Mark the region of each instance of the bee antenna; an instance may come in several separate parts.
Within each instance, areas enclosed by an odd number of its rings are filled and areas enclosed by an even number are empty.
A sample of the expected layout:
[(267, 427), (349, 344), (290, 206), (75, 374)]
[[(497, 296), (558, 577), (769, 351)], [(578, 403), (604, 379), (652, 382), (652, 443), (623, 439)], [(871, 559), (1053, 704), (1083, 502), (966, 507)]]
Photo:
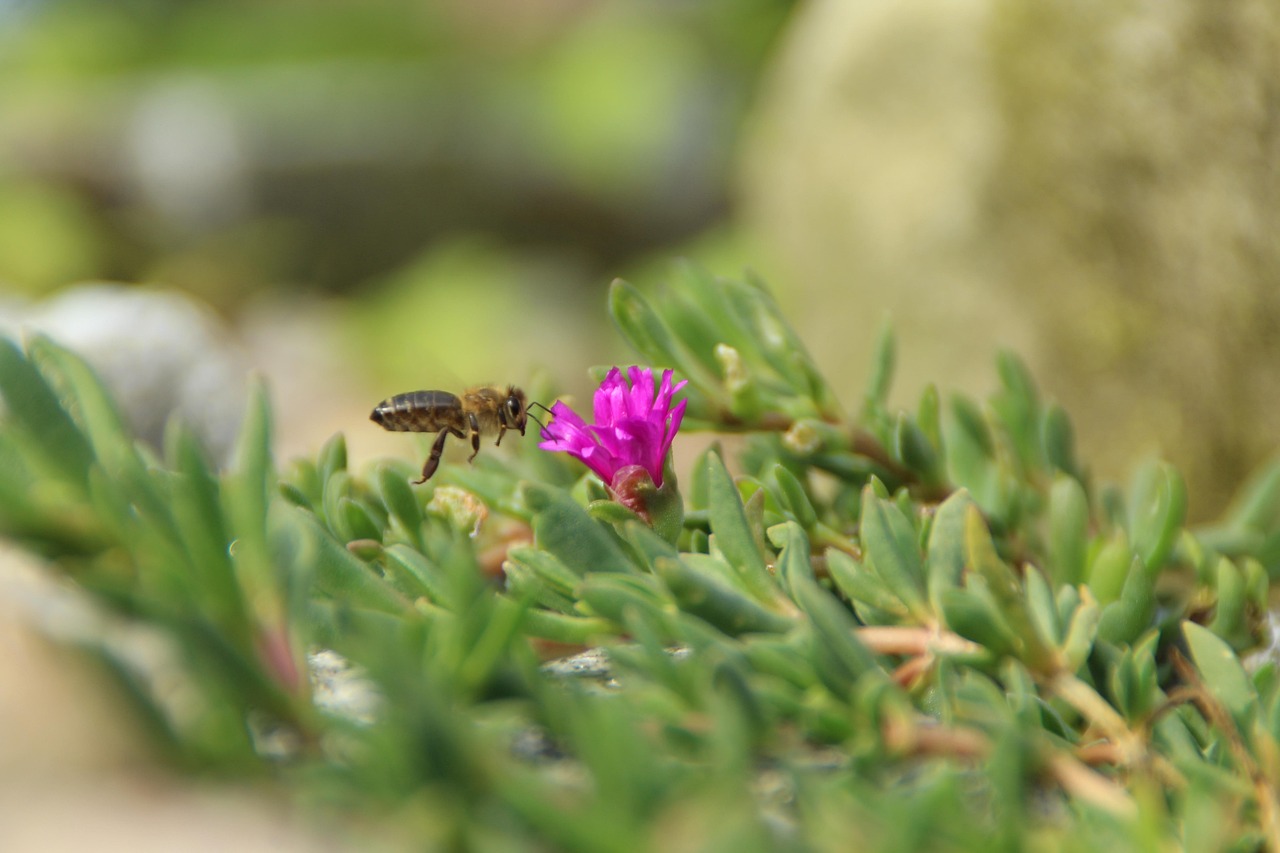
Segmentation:
[(545, 431), (546, 425), (532, 413), (532, 409), (536, 406), (554, 417), (554, 413), (544, 405), (536, 401), (532, 401), (526, 411), (529, 417), (533, 419), (539, 426), (541, 430)]

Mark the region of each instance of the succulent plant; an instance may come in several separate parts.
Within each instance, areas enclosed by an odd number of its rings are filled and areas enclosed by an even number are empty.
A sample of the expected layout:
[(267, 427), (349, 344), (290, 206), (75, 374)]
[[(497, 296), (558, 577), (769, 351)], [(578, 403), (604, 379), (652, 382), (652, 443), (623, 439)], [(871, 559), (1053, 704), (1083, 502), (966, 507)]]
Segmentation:
[[(1267, 640), (1269, 576), (1280, 570), (1280, 464), (1260, 473), (1218, 524), (1193, 531), (1185, 523), (1188, 494), (1177, 472), (1159, 461), (1141, 465), (1128, 491), (1093, 484), (1074, 450), (1068, 416), (1042, 397), (1014, 355), (998, 360), (999, 391), (982, 403), (929, 388), (910, 411), (889, 405), (895, 341), (887, 330), (875, 338), (875, 369), (850, 416), (765, 287), (688, 268), (656, 299), (616, 281), (609, 297), (612, 319), (646, 366), (602, 371), (593, 425), (556, 403), (542, 446), (447, 467), (417, 488), (412, 464), (392, 461), (352, 473), (339, 435), (312, 458), (276, 466), (266, 394), (256, 388), (233, 465), (215, 471), (188, 429), (173, 422), (159, 456), (136, 442), (83, 360), (46, 338), (0, 345), (0, 528), (121, 617), (149, 625), (174, 643), (193, 699), (178, 705), (107, 642), (85, 644), (110, 663), (176, 765), (248, 779), (266, 777), (361, 840), (368, 833), (485, 848), (599, 850), (735, 847), (742, 850), (1088, 848), (1103, 844), (1249, 849), (1280, 846), (1280, 674), (1265, 654), (1246, 667), (1240, 655)], [(338, 656), (377, 697), (352, 716), (316, 699), (316, 662)], [(715, 442), (680, 472), (668, 450), (676, 430), (738, 435), (735, 459)], [(573, 654), (592, 650), (577, 678)]]

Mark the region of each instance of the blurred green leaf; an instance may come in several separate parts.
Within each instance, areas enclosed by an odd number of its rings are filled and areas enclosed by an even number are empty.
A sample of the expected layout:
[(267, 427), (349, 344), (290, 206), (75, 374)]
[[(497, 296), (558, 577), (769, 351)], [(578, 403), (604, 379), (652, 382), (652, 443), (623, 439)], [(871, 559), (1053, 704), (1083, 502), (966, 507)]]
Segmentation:
[(1130, 517), (1133, 521), (1131, 536), (1134, 549), (1141, 557), (1148, 570), (1153, 572), (1167, 560), (1185, 521), (1187, 506), (1186, 486), (1180, 475), (1169, 464), (1159, 463), (1148, 466), (1138, 475), (1130, 504)]
[(1216, 570), (1216, 599), (1213, 618), (1207, 627), (1238, 650), (1245, 649), (1253, 645), (1253, 638), (1247, 624), (1247, 609), (1251, 604), (1244, 572), (1229, 559), (1223, 557), (1218, 560)]
[(1127, 538), (1122, 530), (1118, 530), (1113, 536), (1099, 547), (1089, 562), (1088, 573), (1088, 584), (1092, 593), (1101, 604), (1108, 604), (1119, 598), (1132, 569), (1134, 555)]
[(404, 613), (409, 603), (388, 584), (374, 573), (372, 568), (354, 556), (328, 533), (311, 513), (297, 508), (287, 508), (281, 513), (285, 531), (297, 538), (297, 562), (312, 571), (317, 589), (335, 600), (352, 606), (363, 607), (395, 614)]
[(1238, 724), (1247, 721), (1256, 704), (1257, 698), (1252, 686), (1239, 660), (1227, 643), (1205, 627), (1188, 621), (1183, 623), (1182, 630), (1193, 659), (1204, 680), (1206, 686), (1234, 717)]
[(901, 600), (911, 614), (918, 620), (927, 620), (928, 613), (925, 601), (925, 575), (916, 535), (910, 521), (890, 502), (877, 497), (871, 485), (864, 489), (862, 501), (861, 534), (866, 557), (870, 561), (875, 572), (889, 589)]
[(1049, 466), (1059, 472), (1078, 481), (1083, 481), (1082, 471), (1076, 458), (1074, 431), (1069, 418), (1064, 409), (1056, 404), (1050, 404), (1045, 409), (1042, 422), (1042, 442), (1045, 459)]
[(1092, 650), (1101, 616), (1101, 609), (1095, 601), (1090, 600), (1081, 603), (1072, 611), (1061, 648), (1061, 652), (1067, 672), (1074, 673), (1082, 667)]
[(744, 583), (759, 602), (772, 602), (777, 594), (777, 587), (769, 576), (755, 536), (750, 528), (744, 506), (737, 487), (720, 457), (713, 453), (707, 456), (707, 479), (711, 529), (720, 550), (729, 562), (741, 575)]
[[(672, 606), (670, 599), (664, 590), (660, 590), (651, 576), (627, 575), (612, 573), (591, 573), (586, 576), (576, 589), (576, 595), (586, 607), (587, 613), (604, 617), (619, 625), (625, 624), (625, 613), (628, 608), (635, 608), (647, 613), (653, 621), (659, 624), (668, 619), (667, 609)], [(674, 639), (675, 634), (673, 628), (668, 639)]]
[(886, 408), (896, 366), (896, 341), (892, 326), (889, 322), (884, 321), (878, 330), (871, 362), (871, 369), (863, 399), (864, 412), (863, 417), (873, 423), (880, 419), (878, 414)]
[(1224, 523), (1231, 528), (1254, 531), (1273, 530), (1280, 521), (1280, 457), (1272, 460), (1253, 475), (1238, 492), (1224, 516)]
[(778, 493), (784, 507), (805, 530), (812, 529), (817, 521), (817, 514), (804, 486), (791, 471), (781, 464), (776, 464), (771, 472), (778, 488)]
[(525, 502), (535, 513), (533, 527), (536, 543), (554, 555), (566, 566), (580, 574), (605, 571), (620, 572), (632, 571), (630, 560), (614, 538), (563, 490), (538, 484), (523, 484), (522, 489)]
[(966, 489), (958, 489), (937, 507), (929, 533), (925, 564), (929, 600), (936, 609), (939, 596), (944, 590), (954, 588), (960, 584), (967, 561), (967, 550), (965, 542), (965, 529), (966, 519), (973, 502)]
[(1054, 480), (1049, 493), (1049, 510), (1048, 565), (1056, 582), (1064, 584), (1077, 584), (1083, 580), (1087, 554), (1089, 514), (1088, 501), (1084, 489), (1074, 477), (1059, 474)]
[(1144, 568), (1139, 557), (1135, 556), (1129, 570), (1119, 598), (1104, 606), (1098, 632), (1099, 638), (1114, 643), (1132, 643), (1151, 625), (1155, 610), (1154, 579)]
[(670, 330), (644, 297), (631, 285), (617, 278), (609, 288), (609, 311), (619, 330), (631, 345), (654, 365), (685, 370), (686, 366)]
[(783, 632), (792, 627), (793, 621), (769, 610), (712, 574), (700, 572), (693, 564), (660, 556), (654, 563), (654, 568), (682, 609), (705, 620), (731, 636), (753, 632)]
[(376, 481), (380, 496), (391, 517), (395, 519), (400, 529), (414, 546), (421, 549), (422, 545), (421, 527), (425, 518), (422, 508), (409, 484), (399, 471), (387, 465), (380, 465), (376, 471)]
[(813, 633), (811, 651), (815, 670), (829, 690), (838, 697), (848, 698), (856, 681), (864, 674), (876, 669), (875, 660), (868, 649), (855, 636), (856, 623), (850, 613), (834, 598), (812, 580), (801, 575), (791, 579), (796, 602), (807, 617)]
[(20, 350), (9, 340), (0, 337), (0, 389), (7, 408), (6, 417), (20, 425), (29, 436), (38, 442), (37, 446), (45, 458), (68, 482), (84, 487), (93, 455), (89, 442), (60, 402), (56, 393)]

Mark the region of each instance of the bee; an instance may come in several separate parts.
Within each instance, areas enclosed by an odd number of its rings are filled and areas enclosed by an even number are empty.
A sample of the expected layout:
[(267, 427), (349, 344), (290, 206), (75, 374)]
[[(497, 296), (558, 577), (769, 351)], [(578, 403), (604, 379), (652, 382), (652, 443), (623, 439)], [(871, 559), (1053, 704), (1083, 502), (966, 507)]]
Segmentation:
[(469, 388), (459, 396), (448, 392), (436, 390), (417, 391), (396, 395), (381, 402), (372, 410), (371, 419), (389, 431), (439, 432), (422, 470), (422, 477), (413, 483), (421, 484), (430, 479), (437, 469), (447, 436), (453, 435), (460, 439), (469, 437), (473, 452), (467, 461), (472, 461), (479, 452), (481, 436), (497, 433), (496, 447), (508, 429), (524, 435), (529, 414), (525, 393), (514, 386), (502, 387), (489, 385)]

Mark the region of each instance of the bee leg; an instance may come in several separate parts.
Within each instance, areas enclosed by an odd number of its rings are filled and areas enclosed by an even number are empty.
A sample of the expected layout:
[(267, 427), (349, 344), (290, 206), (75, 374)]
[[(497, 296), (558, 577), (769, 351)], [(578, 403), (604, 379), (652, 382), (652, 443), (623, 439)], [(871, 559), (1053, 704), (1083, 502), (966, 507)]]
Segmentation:
[(452, 430), (447, 428), (440, 431), (432, 447), (430, 454), (423, 467), (421, 480), (411, 481), (415, 484), (421, 484), (426, 482), (434, 474), (438, 467), (446, 438), (451, 434)]
[(498, 434), (497, 438), (495, 442), (495, 447), (500, 446), (501, 440), (505, 433), (508, 428), (504, 425), (500, 425)]
[(478, 422), (474, 413), (468, 415), (471, 431), (470, 435), (473, 452), (467, 461), (470, 463), (478, 455), (480, 442), (480, 432)]

